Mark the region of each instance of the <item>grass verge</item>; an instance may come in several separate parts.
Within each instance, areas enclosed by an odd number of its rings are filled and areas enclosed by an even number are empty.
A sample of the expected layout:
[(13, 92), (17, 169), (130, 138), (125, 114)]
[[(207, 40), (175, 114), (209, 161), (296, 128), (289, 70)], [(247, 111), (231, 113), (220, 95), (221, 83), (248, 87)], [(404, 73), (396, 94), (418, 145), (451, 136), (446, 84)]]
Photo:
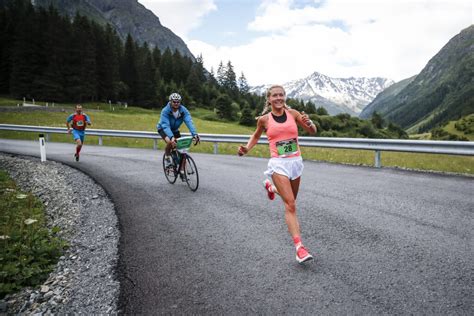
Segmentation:
[(24, 287), (30, 286), (34, 287), (44, 282), (67, 246), (66, 242), (56, 236), (59, 231), (58, 226), (49, 230), (46, 226), (43, 203), (31, 194), (20, 191), (4, 170), (0, 170), (0, 289), (0, 299), (6, 295), (18, 291)]

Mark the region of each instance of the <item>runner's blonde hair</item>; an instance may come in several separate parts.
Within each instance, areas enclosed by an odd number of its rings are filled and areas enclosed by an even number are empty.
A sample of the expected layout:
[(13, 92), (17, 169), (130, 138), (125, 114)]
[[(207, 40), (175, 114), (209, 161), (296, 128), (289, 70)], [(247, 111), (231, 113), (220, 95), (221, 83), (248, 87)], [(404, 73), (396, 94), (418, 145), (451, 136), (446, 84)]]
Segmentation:
[[(271, 92), (271, 90), (275, 88), (281, 88), (286, 96), (286, 92), (283, 86), (279, 85), (272, 85), (267, 89), (266, 94), (265, 104), (261, 113), (256, 119), (270, 112), (271, 110), (271, 102), (270, 104), (269, 99)], [(285, 109), (289, 109), (289, 107), (288, 107), (285, 102)]]

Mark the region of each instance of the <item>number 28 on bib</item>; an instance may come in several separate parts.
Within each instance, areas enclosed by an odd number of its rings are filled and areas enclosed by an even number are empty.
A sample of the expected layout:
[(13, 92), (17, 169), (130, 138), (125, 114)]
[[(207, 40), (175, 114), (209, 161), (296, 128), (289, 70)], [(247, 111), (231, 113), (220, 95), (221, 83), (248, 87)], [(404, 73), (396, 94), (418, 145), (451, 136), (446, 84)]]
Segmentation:
[(292, 139), (284, 140), (276, 142), (276, 146), (279, 157), (287, 157), (296, 154), (298, 151), (298, 145), (297, 140), (298, 139), (294, 138)]

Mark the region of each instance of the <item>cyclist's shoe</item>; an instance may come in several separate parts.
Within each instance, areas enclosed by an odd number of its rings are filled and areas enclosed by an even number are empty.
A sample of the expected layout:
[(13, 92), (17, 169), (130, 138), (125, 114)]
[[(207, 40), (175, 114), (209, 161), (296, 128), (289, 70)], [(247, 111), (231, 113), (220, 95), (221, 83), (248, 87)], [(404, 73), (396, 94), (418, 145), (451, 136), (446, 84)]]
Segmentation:
[(173, 163), (170, 156), (167, 156), (167, 158), (166, 156), (164, 160), (165, 164), (165, 168), (170, 168), (173, 164)]
[(179, 174), (181, 179), (181, 181), (184, 181), (182, 182), (186, 181), (186, 179), (185, 174), (183, 170), (181, 170)]
[(275, 194), (272, 190), (272, 185), (271, 183), (267, 178), (263, 183), (269, 199), (272, 200), (276, 199), (275, 198)]
[(75, 160), (77, 163), (79, 160), (79, 154), (75, 153), (77, 154), (74, 154)]
[(300, 264), (313, 259), (312, 255), (311, 255), (303, 245), (299, 245), (296, 250), (296, 259)]

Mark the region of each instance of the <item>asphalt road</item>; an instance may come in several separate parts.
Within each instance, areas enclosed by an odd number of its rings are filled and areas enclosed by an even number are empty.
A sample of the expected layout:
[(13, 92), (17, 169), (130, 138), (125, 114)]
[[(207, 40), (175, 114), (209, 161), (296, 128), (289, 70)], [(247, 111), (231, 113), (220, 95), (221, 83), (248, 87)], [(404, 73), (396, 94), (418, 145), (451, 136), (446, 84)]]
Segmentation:
[[(182, 314), (297, 314), (405, 314), (474, 315), (474, 255), (473, 246), (474, 178), (397, 170), (338, 165), (306, 161), (297, 205), (303, 240), (316, 259), (302, 266), (296, 263), (293, 245), (286, 228), (283, 215), (283, 205), (279, 199), (269, 202), (262, 187), (267, 160), (247, 157), (212, 155), (192, 153), (200, 172), (200, 187), (194, 194), (180, 180), (174, 185), (168, 184), (161, 170), (161, 151), (93, 146), (85, 145), (79, 164), (73, 161), (74, 146), (70, 144), (47, 143), (48, 159), (64, 162), (90, 175), (108, 192), (116, 207), (121, 233), (118, 275), (121, 285), (120, 304), (123, 312), (129, 314), (177, 313)], [(40, 156), (37, 142), (0, 140), (0, 151)]]

